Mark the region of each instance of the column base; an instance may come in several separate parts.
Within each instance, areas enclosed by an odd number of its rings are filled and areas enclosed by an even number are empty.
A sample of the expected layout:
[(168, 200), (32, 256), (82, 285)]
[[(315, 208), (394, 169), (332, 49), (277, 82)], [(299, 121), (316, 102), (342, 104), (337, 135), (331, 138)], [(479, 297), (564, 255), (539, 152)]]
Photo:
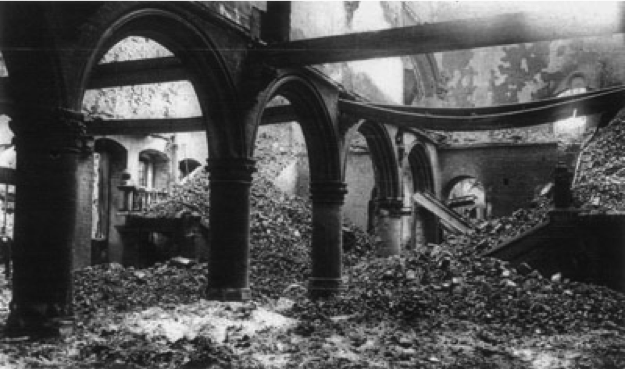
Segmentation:
[(29, 337), (33, 339), (41, 338), (64, 337), (72, 334), (74, 330), (74, 321), (73, 317), (46, 317), (34, 314), (31, 312), (27, 314), (15, 311), (11, 311), (4, 332), (7, 337)]
[(251, 300), (251, 290), (248, 288), (207, 288), (205, 293), (205, 297), (207, 300), (222, 301), (246, 301)]
[(309, 278), (308, 287), (308, 293), (311, 298), (325, 298), (335, 296), (340, 294), (346, 289), (345, 285), (341, 279), (321, 278)]

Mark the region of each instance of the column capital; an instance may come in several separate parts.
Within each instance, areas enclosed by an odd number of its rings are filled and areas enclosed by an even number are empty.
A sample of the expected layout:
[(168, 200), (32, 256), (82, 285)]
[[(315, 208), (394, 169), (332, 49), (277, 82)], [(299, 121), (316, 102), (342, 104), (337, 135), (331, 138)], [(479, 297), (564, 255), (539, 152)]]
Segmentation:
[(339, 181), (318, 181), (316, 182), (310, 182), (310, 188), (311, 200), (315, 203), (336, 204), (343, 205), (345, 196), (347, 192), (346, 183)]
[(403, 206), (403, 200), (400, 198), (379, 198), (375, 200), (377, 204), (378, 208), (385, 209), (389, 211), (392, 214), (396, 212), (401, 213)]
[(59, 153), (66, 153), (91, 154), (93, 151), (93, 137), (87, 134), (84, 114), (69, 109), (57, 107), (40, 107), (23, 108), (17, 111), (16, 119), (11, 121), (10, 127), (15, 134), (15, 138), (17, 145), (27, 145), (31, 143), (36, 146), (42, 148), (50, 149)]
[(208, 159), (206, 169), (210, 172), (210, 181), (225, 182), (231, 182), (251, 184), (253, 174), (256, 170), (255, 164), (255, 160), (247, 158), (217, 158), (215, 159)]

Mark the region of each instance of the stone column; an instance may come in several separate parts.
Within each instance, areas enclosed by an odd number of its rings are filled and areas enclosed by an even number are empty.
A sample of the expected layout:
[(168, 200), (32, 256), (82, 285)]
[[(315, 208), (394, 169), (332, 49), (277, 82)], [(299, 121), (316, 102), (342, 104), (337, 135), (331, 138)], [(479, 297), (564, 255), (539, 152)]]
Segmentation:
[(381, 241), (378, 251), (378, 256), (386, 257), (401, 254), (401, 245), (400, 241), (401, 237), (402, 215), (402, 208), (403, 204), (401, 199), (378, 199), (378, 214), (376, 228), (377, 235)]
[(252, 175), (255, 170), (254, 161), (249, 159), (231, 158), (227, 159), (208, 159), (208, 169), (210, 173), (210, 246), (208, 280), (206, 295), (208, 299), (228, 301), (240, 301), (250, 299), (251, 295), (249, 287), (249, 252), (250, 230), (250, 190), (252, 179)]
[(313, 225), (312, 236), (312, 272), (309, 282), (309, 294), (313, 297), (325, 297), (338, 293), (344, 289), (342, 278), (342, 206), (347, 192), (345, 183), (338, 181), (327, 181), (325, 182), (313, 182), (310, 186), (312, 204), (312, 221)]
[(17, 163), (16, 168), (16, 200), (13, 262), (14, 266), (13, 296), (6, 328), (8, 335), (56, 335), (72, 316), (72, 269), (74, 248), (89, 248), (88, 239), (86, 246), (77, 232), (84, 228), (80, 216), (82, 202), (80, 196), (80, 163), (91, 154), (90, 140), (86, 135), (82, 114), (65, 110), (51, 109), (24, 109), (11, 124), (16, 136)]

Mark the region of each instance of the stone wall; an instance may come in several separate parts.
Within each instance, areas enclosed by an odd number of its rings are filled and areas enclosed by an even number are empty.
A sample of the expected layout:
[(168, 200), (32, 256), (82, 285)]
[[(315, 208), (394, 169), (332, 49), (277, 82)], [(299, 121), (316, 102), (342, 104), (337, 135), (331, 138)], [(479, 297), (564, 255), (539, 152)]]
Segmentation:
[(473, 177), (482, 183), (485, 191), (486, 203), (491, 205), (491, 216), (498, 217), (506, 215), (519, 208), (527, 206), (539, 188), (552, 180), (551, 174), (556, 164), (557, 143), (542, 143), (530, 144), (490, 144), (441, 147), (439, 151), (439, 157), (442, 174), (443, 198), (447, 197), (450, 190), (457, 181), (467, 177)]

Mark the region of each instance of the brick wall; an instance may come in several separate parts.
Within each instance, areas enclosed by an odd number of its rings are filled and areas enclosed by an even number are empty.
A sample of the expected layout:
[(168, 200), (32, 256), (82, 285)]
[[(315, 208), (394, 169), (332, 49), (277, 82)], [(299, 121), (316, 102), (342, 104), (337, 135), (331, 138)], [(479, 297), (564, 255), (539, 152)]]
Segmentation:
[(487, 200), (492, 206), (492, 216), (496, 217), (506, 215), (521, 207), (525, 207), (532, 198), (539, 187), (551, 181), (551, 173), (557, 162), (557, 143), (538, 143), (536, 144), (491, 144), (443, 147), (439, 149), (439, 153), (442, 175), (442, 181), (444, 192), (443, 197), (447, 196), (449, 189), (454, 185), (455, 181), (463, 177), (474, 177), (484, 185)]

